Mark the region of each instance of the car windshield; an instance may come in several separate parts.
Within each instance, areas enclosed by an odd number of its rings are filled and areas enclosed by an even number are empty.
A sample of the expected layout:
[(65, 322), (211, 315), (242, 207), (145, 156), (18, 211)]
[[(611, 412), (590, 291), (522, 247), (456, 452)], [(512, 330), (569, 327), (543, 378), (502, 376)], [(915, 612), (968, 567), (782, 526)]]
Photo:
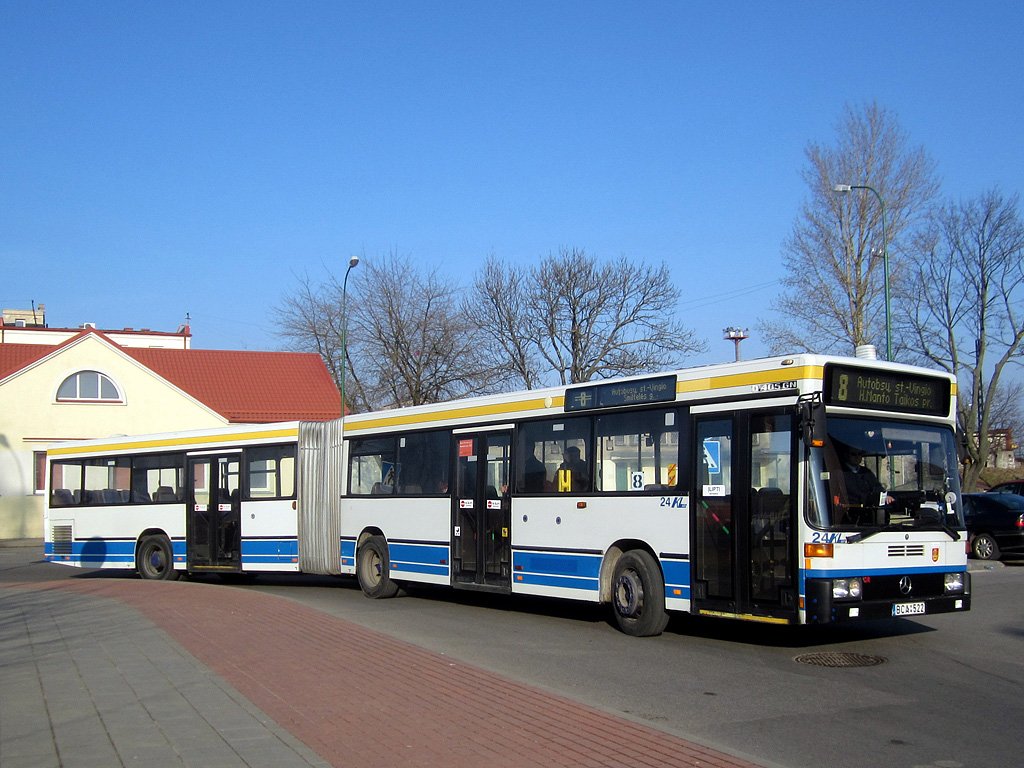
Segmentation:
[(912, 528), (963, 528), (957, 457), (953, 433), (947, 428), (885, 420), (828, 416), (828, 436), (823, 447), (812, 449), (809, 467), (813, 503), (808, 506), (811, 524), (821, 528), (859, 531)]

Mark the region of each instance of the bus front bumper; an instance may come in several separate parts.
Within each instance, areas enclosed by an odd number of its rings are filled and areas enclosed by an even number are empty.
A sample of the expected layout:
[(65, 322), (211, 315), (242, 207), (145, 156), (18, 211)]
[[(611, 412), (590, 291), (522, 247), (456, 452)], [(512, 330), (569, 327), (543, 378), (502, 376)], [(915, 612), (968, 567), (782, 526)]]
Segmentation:
[(937, 594), (913, 594), (896, 596), (872, 597), (869, 589), (861, 599), (837, 599), (834, 595), (834, 579), (807, 579), (805, 597), (805, 623), (810, 624), (885, 619), (968, 611), (971, 605), (970, 574), (965, 572), (960, 575), (963, 581), (962, 591)]

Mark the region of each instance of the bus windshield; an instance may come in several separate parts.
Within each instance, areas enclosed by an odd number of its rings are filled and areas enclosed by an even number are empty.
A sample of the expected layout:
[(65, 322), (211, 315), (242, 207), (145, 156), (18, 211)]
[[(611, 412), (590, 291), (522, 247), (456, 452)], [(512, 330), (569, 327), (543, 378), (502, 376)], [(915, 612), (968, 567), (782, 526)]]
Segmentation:
[(963, 529), (957, 455), (952, 431), (948, 428), (886, 420), (829, 416), (825, 447), (812, 449), (810, 465), (813, 503), (808, 506), (811, 525), (827, 529), (873, 531), (910, 528)]

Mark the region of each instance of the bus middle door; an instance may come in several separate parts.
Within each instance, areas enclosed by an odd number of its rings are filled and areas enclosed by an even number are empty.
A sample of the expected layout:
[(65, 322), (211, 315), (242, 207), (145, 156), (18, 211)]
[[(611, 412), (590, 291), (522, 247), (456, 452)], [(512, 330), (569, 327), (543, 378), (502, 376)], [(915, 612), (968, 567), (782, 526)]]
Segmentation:
[(229, 572), (241, 571), (241, 541), (240, 454), (190, 456), (188, 460), (188, 505), (186, 532), (189, 570)]
[(452, 518), (452, 577), (454, 586), (492, 588), (507, 592), (511, 587), (511, 505), (509, 491), (510, 477), (511, 433), (506, 431), (454, 435), (456, 478)]

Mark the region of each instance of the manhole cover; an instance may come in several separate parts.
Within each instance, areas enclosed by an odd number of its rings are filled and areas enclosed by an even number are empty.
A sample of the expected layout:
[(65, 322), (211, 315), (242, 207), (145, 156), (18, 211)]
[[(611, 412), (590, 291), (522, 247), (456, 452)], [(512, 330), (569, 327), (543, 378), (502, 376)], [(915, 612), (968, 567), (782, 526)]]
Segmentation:
[(873, 666), (885, 663), (887, 660), (883, 657), (857, 653), (822, 652), (801, 655), (794, 659), (800, 663), (824, 667), (841, 668)]

